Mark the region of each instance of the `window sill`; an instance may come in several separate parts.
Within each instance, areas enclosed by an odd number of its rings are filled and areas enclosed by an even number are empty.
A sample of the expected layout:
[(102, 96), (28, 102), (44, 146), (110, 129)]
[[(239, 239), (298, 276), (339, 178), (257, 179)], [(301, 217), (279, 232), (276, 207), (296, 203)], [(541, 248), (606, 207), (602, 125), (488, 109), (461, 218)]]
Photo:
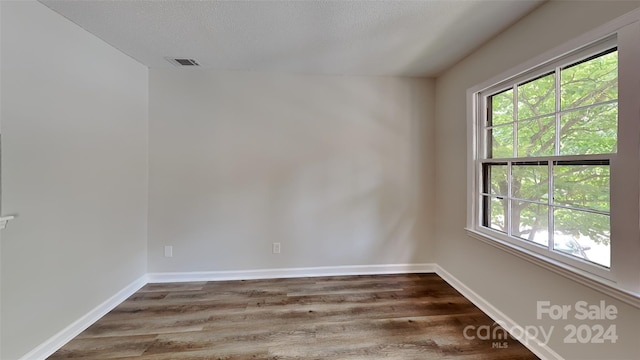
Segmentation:
[(570, 267), (560, 262), (550, 259), (544, 257), (528, 250), (498, 239), (495, 239), (473, 229), (466, 228), (467, 234), (472, 237), (536, 265), (560, 275), (630, 305), (640, 309), (640, 294), (629, 291), (621, 288), (615, 283), (607, 280)]

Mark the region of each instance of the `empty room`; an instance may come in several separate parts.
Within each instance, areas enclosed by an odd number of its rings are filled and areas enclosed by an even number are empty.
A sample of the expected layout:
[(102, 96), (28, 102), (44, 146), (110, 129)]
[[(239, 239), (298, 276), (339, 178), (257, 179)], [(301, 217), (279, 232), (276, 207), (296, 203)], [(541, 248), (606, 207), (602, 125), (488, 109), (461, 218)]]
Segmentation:
[(427, 0), (421, 1), (1, 0), (0, 17), (0, 360), (78, 359), (448, 359), (501, 359), (640, 360), (640, 60), (640, 1), (520, 0)]

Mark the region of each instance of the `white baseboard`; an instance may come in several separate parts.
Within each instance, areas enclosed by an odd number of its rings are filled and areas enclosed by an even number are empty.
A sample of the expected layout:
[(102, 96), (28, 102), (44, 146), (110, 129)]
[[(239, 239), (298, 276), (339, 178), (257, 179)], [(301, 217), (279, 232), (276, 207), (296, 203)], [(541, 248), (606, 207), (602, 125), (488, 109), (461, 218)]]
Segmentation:
[[(145, 285), (149, 283), (205, 281), (237, 280), (328, 276), (415, 273), (433, 273), (437, 274), (496, 322), (502, 324), (506, 330), (520, 328), (518, 324), (437, 264), (429, 263), (421, 264), (403, 264), (369, 265), (319, 267), (228, 271), (198, 272), (152, 273), (141, 277), (49, 339), (22, 357), (20, 360), (44, 359), (52, 354)], [(563, 358), (541, 341), (530, 340), (523, 344), (539, 357), (544, 360), (562, 360)]]
[[(522, 329), (523, 327), (510, 318), (479, 295), (465, 285), (459, 280), (451, 274), (438, 265), (435, 265), (435, 272), (444, 280), (485, 313), (493, 320), (497, 323), (501, 324), (507, 331), (515, 329)], [(526, 342), (520, 342), (535, 354), (535, 355), (544, 360), (563, 360), (563, 358), (538, 339), (529, 338)], [(512, 334), (516, 339), (519, 334)]]
[(325, 267), (290, 268), (274, 269), (263, 269), (231, 271), (191, 272), (159, 273), (148, 273), (148, 283), (211, 281), (283, 278), (329, 276), (383, 274), (406, 273), (434, 273), (436, 268), (436, 264), (398, 264), (376, 265), (337, 266)]
[(147, 275), (144, 275), (127, 286), (111, 297), (65, 328), (22, 357), (20, 360), (26, 360), (45, 359), (51, 355), (94, 323), (145, 285), (147, 284)]

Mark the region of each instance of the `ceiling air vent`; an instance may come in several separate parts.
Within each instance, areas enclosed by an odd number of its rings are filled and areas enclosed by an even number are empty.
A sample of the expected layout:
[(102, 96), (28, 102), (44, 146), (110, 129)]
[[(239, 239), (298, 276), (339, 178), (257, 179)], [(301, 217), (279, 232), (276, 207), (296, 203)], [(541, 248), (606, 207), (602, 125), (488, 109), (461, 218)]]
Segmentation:
[(200, 65), (195, 59), (179, 58), (165, 58), (175, 66), (181, 67), (186, 66), (200, 66)]

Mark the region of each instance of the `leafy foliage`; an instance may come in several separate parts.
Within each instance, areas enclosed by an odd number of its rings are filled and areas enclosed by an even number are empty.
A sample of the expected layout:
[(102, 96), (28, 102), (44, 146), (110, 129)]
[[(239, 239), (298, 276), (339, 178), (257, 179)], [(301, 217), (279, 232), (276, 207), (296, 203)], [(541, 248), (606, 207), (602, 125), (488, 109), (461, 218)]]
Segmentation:
[[(563, 155), (607, 154), (616, 152), (617, 134), (617, 75), (617, 51), (612, 51), (529, 81), (490, 97), (491, 117), (488, 128), (490, 141), (489, 152), (495, 163), (485, 165), (488, 183), (486, 191), (492, 195), (489, 201), (491, 227), (506, 232), (506, 215), (509, 209), (507, 162), (499, 163), (501, 158), (523, 158), (512, 163), (511, 182), (511, 203), (512, 235), (543, 244), (548, 243), (548, 239), (540, 239), (540, 233), (553, 231), (557, 234), (578, 237), (587, 237), (600, 244), (608, 245), (610, 232), (609, 215), (609, 166), (600, 162), (549, 162), (547, 158), (536, 162), (535, 157)], [(549, 207), (549, 168), (553, 175), (553, 196)], [(549, 212), (553, 212), (554, 228), (549, 230)]]

